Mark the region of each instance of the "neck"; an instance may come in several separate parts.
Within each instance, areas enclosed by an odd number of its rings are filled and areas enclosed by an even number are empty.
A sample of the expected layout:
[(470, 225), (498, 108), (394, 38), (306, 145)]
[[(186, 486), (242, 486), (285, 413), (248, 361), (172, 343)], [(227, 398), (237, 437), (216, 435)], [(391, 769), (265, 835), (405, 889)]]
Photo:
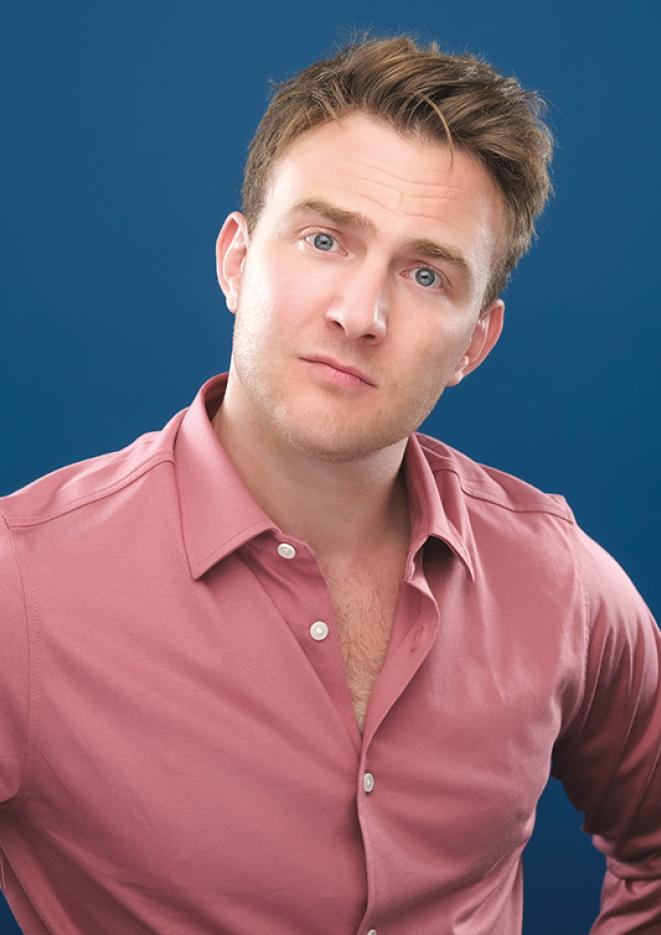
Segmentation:
[(312, 458), (296, 450), (283, 450), (266, 443), (262, 433), (243, 424), (237, 425), (229, 410), (222, 403), (211, 422), (231, 462), (255, 500), (282, 532), (306, 543), (320, 560), (346, 562), (355, 557), (407, 551), (410, 531), (406, 487), (401, 467), (407, 440), (357, 461), (346, 463), (330, 462)]

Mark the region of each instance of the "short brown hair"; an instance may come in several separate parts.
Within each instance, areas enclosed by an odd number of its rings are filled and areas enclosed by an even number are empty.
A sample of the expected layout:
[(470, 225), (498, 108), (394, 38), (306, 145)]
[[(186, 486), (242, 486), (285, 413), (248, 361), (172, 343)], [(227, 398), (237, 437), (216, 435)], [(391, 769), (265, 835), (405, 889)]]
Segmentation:
[(251, 233), (263, 208), (272, 170), (293, 140), (309, 129), (353, 112), (364, 112), (383, 121), (404, 135), (447, 142), (452, 153), (454, 144), (475, 156), (492, 176), (505, 198), (506, 230), (483, 301), (483, 309), (503, 291), (516, 264), (529, 247), (535, 232), (535, 218), (541, 213), (551, 190), (549, 167), (553, 146), (552, 134), (540, 117), (547, 105), (537, 92), (524, 89), (516, 78), (503, 76), (482, 59), (468, 54), (455, 55), (441, 51), (436, 41), (423, 48), (407, 35), (385, 38), (369, 38), (365, 33), (340, 49), (333, 58), (315, 62), (291, 79), (274, 84), (270, 102), (250, 144), (242, 188), (243, 209)]

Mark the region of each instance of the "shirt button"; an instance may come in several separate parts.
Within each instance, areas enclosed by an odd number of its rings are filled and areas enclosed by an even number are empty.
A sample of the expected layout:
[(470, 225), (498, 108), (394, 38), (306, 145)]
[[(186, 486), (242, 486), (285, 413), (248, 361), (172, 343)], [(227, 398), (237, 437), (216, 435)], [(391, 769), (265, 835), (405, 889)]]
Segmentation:
[(329, 628), (325, 622), (321, 621), (316, 621), (311, 626), (309, 631), (312, 638), (318, 641), (324, 640), (328, 636)]
[(367, 935), (377, 935), (377, 930), (373, 928), (367, 932)]
[(363, 783), (364, 789), (367, 794), (371, 793), (374, 788), (375, 782), (373, 774), (369, 772), (365, 772), (363, 778)]
[(296, 555), (296, 550), (291, 544), (287, 543), (280, 543), (277, 547), (277, 551), (280, 556), (286, 559), (293, 559)]

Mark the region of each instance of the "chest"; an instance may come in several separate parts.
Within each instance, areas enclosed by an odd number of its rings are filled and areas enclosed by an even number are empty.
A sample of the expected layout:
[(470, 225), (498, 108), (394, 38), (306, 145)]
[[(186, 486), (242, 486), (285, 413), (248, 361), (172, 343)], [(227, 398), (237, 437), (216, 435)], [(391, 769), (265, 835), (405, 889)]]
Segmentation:
[(335, 612), (335, 616), (347, 678), (357, 723), (362, 733), (370, 694), (383, 665), (392, 631), (404, 567), (401, 561), (362, 571), (333, 569), (325, 574)]

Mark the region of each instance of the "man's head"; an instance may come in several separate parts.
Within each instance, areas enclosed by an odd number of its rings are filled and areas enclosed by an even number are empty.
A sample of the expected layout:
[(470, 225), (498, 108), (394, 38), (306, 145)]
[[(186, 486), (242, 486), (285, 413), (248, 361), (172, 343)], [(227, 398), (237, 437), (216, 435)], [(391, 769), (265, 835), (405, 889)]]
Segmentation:
[(425, 49), (406, 36), (356, 41), (343, 49), (331, 59), (315, 62), (293, 78), (279, 84), (249, 146), (242, 190), (243, 211), (251, 234), (265, 202), (275, 166), (298, 136), (314, 127), (356, 111), (366, 113), (382, 121), (403, 135), (449, 144), (473, 155), (487, 170), (502, 191), (506, 209), (506, 226), (483, 302), (485, 306), (501, 294), (515, 265), (528, 249), (535, 231), (535, 219), (542, 211), (550, 192), (549, 165), (552, 153), (552, 136), (540, 117), (545, 105), (539, 94), (522, 88), (516, 79), (498, 74), (489, 64), (473, 56), (443, 53), (434, 41)]
[[(230, 310), (236, 314), (232, 360), (226, 402), (245, 423), (251, 421), (268, 443), (283, 452), (293, 449), (323, 461), (356, 461), (389, 448), (395, 449), (428, 416), (446, 386), (456, 384), (483, 361), (501, 335), (504, 305), (498, 294), (512, 265), (530, 240), (533, 221), (547, 195), (549, 138), (537, 120), (534, 101), (513, 82), (472, 59), (457, 60), (436, 51), (419, 52), (408, 38), (367, 42), (329, 62), (313, 65), (281, 90), (264, 117), (251, 147), (244, 188), (244, 213), (234, 211), (224, 222), (217, 244), (218, 277)], [(362, 372), (372, 385), (339, 386), (334, 372), (310, 359), (327, 357)], [(467, 97), (491, 144), (491, 162), (470, 143)], [(449, 70), (452, 107), (443, 103), (449, 79), (442, 85), (437, 68)], [(412, 86), (407, 113), (401, 87)], [(514, 114), (508, 136), (502, 113)], [(528, 151), (536, 139), (536, 160)], [(501, 157), (493, 154), (500, 139)], [(401, 102), (391, 114), (392, 100)]]

